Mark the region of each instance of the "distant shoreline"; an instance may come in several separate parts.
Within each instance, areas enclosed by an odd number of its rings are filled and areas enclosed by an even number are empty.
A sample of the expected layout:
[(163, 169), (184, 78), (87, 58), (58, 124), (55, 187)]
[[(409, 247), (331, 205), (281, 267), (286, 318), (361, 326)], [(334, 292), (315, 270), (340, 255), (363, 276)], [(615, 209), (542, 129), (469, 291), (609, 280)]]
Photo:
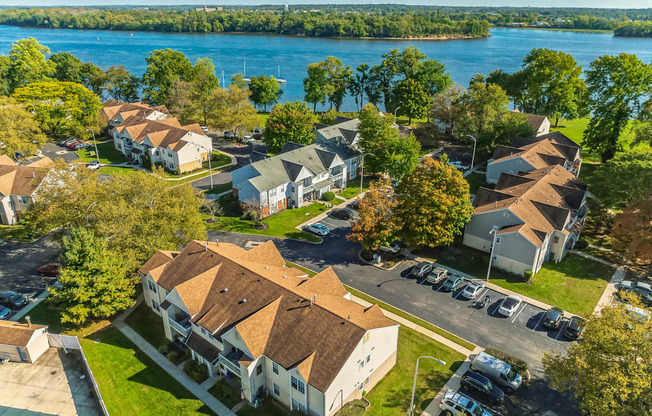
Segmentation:
[(614, 30), (606, 29), (580, 29), (566, 28), (544, 27), (522, 26), (495, 26), (495, 25), (490, 28), (503, 29), (514, 29), (537, 30), (562, 31), (585, 33), (614, 33)]

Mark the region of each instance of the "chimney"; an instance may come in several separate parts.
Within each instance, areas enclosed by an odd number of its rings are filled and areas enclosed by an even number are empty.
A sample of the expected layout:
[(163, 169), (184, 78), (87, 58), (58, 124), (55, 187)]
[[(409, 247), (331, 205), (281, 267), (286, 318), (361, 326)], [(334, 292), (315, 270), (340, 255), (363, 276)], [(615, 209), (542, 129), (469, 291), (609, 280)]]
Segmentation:
[(219, 239), (217, 239), (215, 241), (217, 246), (218, 244), (219, 246)]
[(30, 327), (31, 329), (32, 325), (30, 316), (25, 316), (25, 319), (27, 323), (28, 327)]

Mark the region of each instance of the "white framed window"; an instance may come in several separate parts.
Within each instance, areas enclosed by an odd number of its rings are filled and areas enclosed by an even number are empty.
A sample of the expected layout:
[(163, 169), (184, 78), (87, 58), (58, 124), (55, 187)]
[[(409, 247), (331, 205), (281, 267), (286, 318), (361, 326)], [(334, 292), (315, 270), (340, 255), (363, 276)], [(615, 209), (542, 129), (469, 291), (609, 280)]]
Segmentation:
[(365, 364), (364, 360), (361, 360), (360, 363), (360, 370), (361, 370), (363, 369)]
[(280, 398), (280, 388), (277, 384), (273, 384), (273, 389), (274, 395)]
[(157, 311), (160, 311), (159, 303), (154, 300), (152, 300), (152, 308)]
[(157, 288), (155, 283), (149, 280), (148, 279), (148, 284), (149, 290), (155, 293), (157, 293)]
[(205, 335), (207, 335), (207, 331), (204, 329), (206, 328), (200, 327), (201, 333)]
[(27, 205), (28, 203), (28, 197), (26, 196), (18, 196), (18, 200), (20, 204)]
[(371, 358), (369, 354), (366, 358), (366, 363), (369, 363), (370, 362), (370, 358)]
[(272, 362), (272, 369), (274, 374), (278, 375), (279, 373), (279, 367), (277, 363), (276, 362)]
[(293, 376), (291, 376), (291, 385), (293, 389), (297, 390), (300, 394), (305, 394), (305, 383), (302, 381)]
[(496, 237), (496, 244), (501, 244), (501, 237)]

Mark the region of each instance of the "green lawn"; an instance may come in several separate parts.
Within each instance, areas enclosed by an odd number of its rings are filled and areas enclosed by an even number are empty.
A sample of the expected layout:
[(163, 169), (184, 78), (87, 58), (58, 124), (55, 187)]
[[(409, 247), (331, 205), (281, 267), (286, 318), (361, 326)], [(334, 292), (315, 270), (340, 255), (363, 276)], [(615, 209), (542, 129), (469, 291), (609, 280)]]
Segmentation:
[(24, 225), (16, 224), (18, 225), (0, 225), (0, 240), (12, 241), (21, 242), (26, 242), (31, 241), (34, 239), (29, 237), (29, 232), (28, 228)]
[(337, 198), (337, 196), (333, 201), (329, 202), (334, 206), (336, 206), (341, 204), (346, 201), (345, 200), (341, 198)]
[[(342, 198), (349, 199), (359, 195), (360, 193), (360, 180), (361, 179), (357, 178), (347, 182), (347, 187), (342, 191), (337, 195)], [(362, 192), (366, 191), (368, 189), (369, 183), (375, 179), (374, 177), (366, 176), (363, 181), (363, 185)]]
[(227, 182), (229, 183), (226, 183), (214, 186), (211, 190), (206, 191), (205, 194), (214, 194), (216, 195), (224, 192), (229, 191), (232, 189), (232, 182)]
[[(127, 162), (128, 160), (120, 151), (116, 149), (112, 140), (102, 143), (98, 143), (97, 146), (101, 164), (117, 164)], [(79, 157), (79, 162), (86, 163), (96, 160), (95, 152), (95, 148), (91, 143), (91, 146), (76, 152)]]
[(289, 413), (289, 411), (280, 405), (275, 403), (271, 397), (266, 397), (258, 408), (254, 408), (250, 405), (246, 405), (239, 410), (236, 414), (239, 416), (287, 416)]
[(153, 346), (157, 348), (163, 345), (167, 345), (169, 341), (165, 336), (164, 328), (161, 316), (155, 314), (143, 301), (125, 320), (126, 323)]
[(219, 222), (215, 223), (206, 223), (207, 228), (215, 230), (290, 238), (314, 242), (321, 242), (320, 238), (312, 234), (298, 230), (294, 227), (328, 210), (323, 203), (314, 203), (310, 205), (295, 209), (287, 209), (265, 218), (262, 222), (268, 225), (268, 229), (258, 230), (254, 228), (255, 222), (241, 219), (237, 210), (237, 201), (234, 201), (231, 194), (221, 197), (220, 201), (225, 209), (225, 216), (220, 218)]
[[(587, 316), (592, 313), (614, 271), (611, 267), (602, 264), (570, 253), (559, 263), (550, 262), (544, 263), (542, 268), (532, 279), (531, 283), (525, 283), (522, 276), (516, 276), (497, 269), (492, 269), (490, 279), (492, 283), (532, 298), (563, 309), (574, 314)], [(482, 279), (486, 277), (489, 254), (463, 246), (459, 243), (452, 247), (422, 250), (421, 255), (435, 260), (440, 263)]]
[[(213, 151), (214, 157), (214, 159), (210, 161), (213, 168), (220, 167), (231, 163), (231, 158), (228, 156), (224, 154), (217, 151)], [(204, 162), (203, 165), (204, 168), (208, 168), (208, 162)]]
[(100, 174), (113, 175), (129, 175), (133, 174), (139, 170), (128, 167), (106, 166), (100, 168), (97, 172)]
[(478, 173), (473, 173), (465, 177), (465, 179), (469, 184), (469, 192), (474, 195), (480, 187), (489, 187), (494, 188), (485, 182), (485, 175)]
[(106, 320), (92, 323), (84, 328), (60, 323), (60, 315), (50, 300), (46, 299), (29, 313), (32, 322), (39, 324), (48, 324), (50, 333), (62, 333), (78, 336), (84, 352), (98, 384), (104, 401), (111, 415), (149, 415), (153, 416), (168, 415), (215, 415), (202, 402), (198, 400), (180, 384), (163, 370)]
[(228, 408), (232, 408), (236, 405), (241, 401), (239, 389), (236, 389), (231, 386), (224, 380), (220, 380), (212, 387), (208, 391)]

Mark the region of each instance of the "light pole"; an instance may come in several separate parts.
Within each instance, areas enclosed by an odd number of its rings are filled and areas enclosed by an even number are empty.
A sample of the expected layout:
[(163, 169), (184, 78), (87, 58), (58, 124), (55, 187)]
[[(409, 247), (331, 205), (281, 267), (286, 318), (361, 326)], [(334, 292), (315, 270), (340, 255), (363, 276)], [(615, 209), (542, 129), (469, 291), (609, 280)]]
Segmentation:
[(359, 195), (361, 194), (363, 187), (364, 166), (364, 157), (367, 155), (373, 154), (371, 153), (363, 153), (361, 157), (361, 162), (360, 167), (361, 165), (360, 186)]
[(468, 137), (472, 139), (474, 143), (473, 148), (472, 159), (471, 166), (470, 170), (473, 171), (474, 161), (475, 154), (476, 148), (476, 142), (477, 144), (476, 138), (470, 135), (467, 135)]
[(95, 150), (96, 152), (96, 157), (99, 164), (99, 155), (98, 151), (95, 137), (94, 132), (92, 129), (86, 129), (86, 131), (90, 131), (92, 135), (94, 143)]
[(97, 202), (92, 202), (87, 208), (85, 212), (85, 217), (87, 225), (88, 226), (89, 226), (88, 213), (89, 209), (93, 206), (97, 204)]
[(427, 358), (432, 359), (445, 366), (446, 362), (436, 358), (429, 356), (422, 356), (417, 359), (417, 360), (414, 378), (414, 382), (413, 387), (411, 398), (410, 407), (408, 411), (408, 416), (412, 416), (414, 405), (414, 400), (415, 392), (417, 377), (418, 372), (419, 360), (423, 358)]
[(493, 234), (492, 246), (491, 246), (489, 263), (487, 272), (486, 281), (489, 281), (490, 273), (494, 250), (495, 245), (497, 236), (498, 226), (495, 225), (491, 228), (493, 229), (489, 231), (489, 234)]
[(401, 108), (400, 106), (396, 108), (394, 112), (395, 118), (397, 118), (397, 111)]
[[(211, 163), (212, 155), (212, 150), (205, 147), (205, 146), (198, 144), (196, 145), (198, 146), (205, 149), (209, 152), (208, 163), (209, 161), (209, 169), (210, 183), (210, 187), (212, 191), (214, 184), (213, 186), (212, 167)], [(201, 161), (201, 157), (200, 155), (200, 159)]]

